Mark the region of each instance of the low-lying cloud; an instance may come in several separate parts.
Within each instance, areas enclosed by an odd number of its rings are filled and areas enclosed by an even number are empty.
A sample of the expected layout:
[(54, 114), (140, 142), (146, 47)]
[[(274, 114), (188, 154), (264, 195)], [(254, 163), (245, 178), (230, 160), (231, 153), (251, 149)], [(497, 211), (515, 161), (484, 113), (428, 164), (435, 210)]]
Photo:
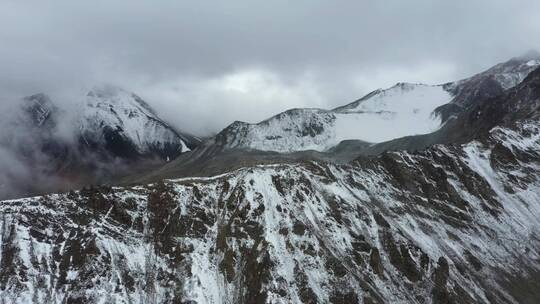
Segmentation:
[[(519, 1), (486, 0), (474, 1), (370, 1), (257, 1), (211, 2), (162, 1), (158, 3), (149, 1), (42, 1), (34, 2), (7, 0), (0, 3), (0, 96), (24, 96), (39, 92), (68, 96), (80, 88), (88, 88), (97, 83), (117, 84), (142, 96), (173, 124), (197, 135), (207, 135), (218, 131), (234, 120), (258, 121), (290, 107), (334, 107), (353, 100), (374, 89), (389, 86), (398, 81), (438, 83), (462, 78), (532, 48), (540, 49), (540, 2), (531, 0)], [(71, 98), (58, 98), (69, 104)]]

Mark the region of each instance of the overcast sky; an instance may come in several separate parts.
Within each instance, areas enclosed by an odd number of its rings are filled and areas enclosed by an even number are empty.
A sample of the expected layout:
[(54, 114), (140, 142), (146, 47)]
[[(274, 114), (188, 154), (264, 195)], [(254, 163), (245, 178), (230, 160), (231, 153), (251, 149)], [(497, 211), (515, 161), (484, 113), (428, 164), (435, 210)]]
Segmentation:
[(532, 49), (540, 49), (540, 1), (499, 0), (413, 1), (396, 0), (350, 1), (321, 1), (315, 0), (273, 1), (111, 1), (52, 1), (0, 0), (0, 95), (4, 103), (11, 98), (44, 91), (54, 96), (66, 96), (96, 84), (107, 83), (119, 85), (142, 96), (167, 120), (176, 126), (199, 135), (217, 131), (234, 120), (255, 122), (292, 107), (318, 107), (329, 108), (348, 103), (377, 88), (390, 86), (399, 81), (431, 83), (435, 84), (463, 78)]

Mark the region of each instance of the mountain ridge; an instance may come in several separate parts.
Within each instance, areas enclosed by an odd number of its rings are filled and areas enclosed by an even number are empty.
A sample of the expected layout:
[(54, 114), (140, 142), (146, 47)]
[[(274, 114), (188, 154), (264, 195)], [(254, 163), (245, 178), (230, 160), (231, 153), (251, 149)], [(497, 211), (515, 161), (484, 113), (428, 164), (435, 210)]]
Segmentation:
[[(255, 124), (236, 122), (227, 127), (215, 137), (221, 137), (219, 141), (225, 148), (254, 149), (266, 151), (291, 152), (313, 149), (322, 152), (336, 146), (343, 140), (361, 140), (374, 143), (380, 143), (406, 136), (429, 134), (436, 130), (449, 119), (465, 109), (473, 102), (497, 96), (521, 82), (529, 73), (540, 65), (540, 57), (531, 52), (496, 65), (483, 72), (456, 82), (435, 85), (401, 82), (387, 89), (378, 89), (351, 103), (329, 110), (318, 109), (322, 117), (313, 114), (312, 109), (305, 109), (306, 113), (301, 124), (292, 125), (288, 123), (281, 126), (279, 122), (289, 113), (297, 120), (302, 109), (294, 109), (288, 110)], [(344, 114), (354, 114), (356, 108), (386, 93), (399, 89), (398, 96), (395, 101), (391, 101), (394, 108), (408, 99), (403, 95), (418, 88), (436, 88), (442, 91), (431, 97), (427, 92), (420, 92), (417, 96), (407, 97), (412, 100), (401, 112), (393, 113), (393, 107), (385, 108), (386, 101), (383, 96), (378, 103), (373, 101), (371, 107), (359, 112), (359, 115), (370, 113), (380, 114), (373, 120), (365, 115), (351, 121), (349, 115), (341, 120), (335, 117)], [(372, 137), (369, 132), (362, 133), (362, 130), (371, 127), (380, 130), (389, 129), (388, 134), (384, 137)], [(426, 122), (423, 126), (407, 126), (411, 121)], [(399, 113), (405, 116), (402, 121), (392, 121), (392, 117), (399, 117)], [(425, 100), (425, 105), (415, 107), (413, 103)], [(264, 127), (272, 121), (276, 123), (270, 128)], [(421, 111), (426, 113), (422, 116), (414, 115)], [(409, 114), (405, 114), (408, 110), (416, 110)], [(336, 126), (338, 121), (345, 122)]]
[[(340, 164), (351, 161), (362, 155), (377, 155), (386, 151), (401, 150), (413, 151), (424, 149), (434, 144), (459, 142), (463, 143), (474, 138), (473, 134), (465, 134), (473, 128), (465, 123), (465, 115), (472, 112), (472, 106), (479, 104), (486, 107), (488, 99), (504, 95), (504, 90), (495, 90), (491, 87), (486, 87), (477, 79), (492, 78), (485, 71), (467, 79), (476, 79), (467, 87), (476, 93), (477, 99), (468, 107), (458, 105), (462, 100), (460, 96), (466, 95), (457, 95), (448, 103), (443, 106), (445, 110), (438, 108), (432, 114), (439, 117), (443, 122), (435, 132), (419, 135), (407, 136), (375, 144), (359, 140), (344, 140), (334, 145), (327, 145), (328, 134), (320, 124), (321, 118), (317, 113), (322, 113), (328, 120), (333, 121), (333, 113), (323, 109), (307, 109), (312, 114), (315, 128), (304, 128), (304, 120), (297, 120), (295, 127), (290, 129), (288, 134), (306, 134), (306, 136), (291, 137), (300, 143), (293, 145), (286, 145), (292, 141), (284, 141), (283, 147), (287, 148), (289, 152), (262, 151), (254, 148), (246, 148), (250, 143), (245, 144), (246, 135), (249, 131), (249, 127), (257, 124), (248, 124), (238, 121), (233, 123), (213, 138), (206, 141), (193, 151), (183, 155), (178, 159), (152, 172), (123, 180), (123, 183), (140, 182), (149, 182), (165, 178), (171, 178), (177, 176), (205, 176), (218, 174), (248, 165), (275, 163), (283, 162), (287, 163), (305, 160), (322, 161), (328, 161)], [(314, 142), (319, 139), (319, 146), (326, 145), (326, 151), (297, 151), (297, 147)], [(273, 130), (276, 134), (261, 132), (258, 136), (268, 141), (276, 141), (275, 137), (282, 136), (278, 128)], [(260, 123), (267, 125), (273, 120), (279, 123), (279, 118), (283, 116), (289, 119), (293, 116), (287, 110)], [(376, 90), (365, 96), (372, 98), (383, 90)], [(362, 99), (348, 104), (356, 108)], [(424, 85), (428, 87), (443, 87), (448, 84), (441, 85)], [(302, 113), (303, 109), (292, 109), (293, 113)], [(309, 129), (313, 130), (313, 138), (309, 133)], [(463, 118), (456, 123), (457, 117)], [(513, 59), (506, 62), (518, 62)], [(526, 61), (521, 61), (520, 68)], [(269, 139), (265, 139), (267, 135), (271, 135)], [(495, 91), (500, 93), (494, 95)], [(304, 137), (308, 139), (303, 142)]]

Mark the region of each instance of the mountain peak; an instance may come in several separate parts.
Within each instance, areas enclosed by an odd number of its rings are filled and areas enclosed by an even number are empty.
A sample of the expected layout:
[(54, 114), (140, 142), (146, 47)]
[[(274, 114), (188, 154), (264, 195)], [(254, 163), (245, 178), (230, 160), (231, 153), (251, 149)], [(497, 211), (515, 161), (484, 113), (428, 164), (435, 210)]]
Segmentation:
[(198, 142), (188, 135), (179, 133), (166, 123), (162, 121), (152, 108), (141, 98), (135, 94), (117, 86), (109, 85), (98, 85), (89, 91), (86, 98), (86, 105), (83, 110), (82, 130), (86, 141), (97, 142), (106, 141), (105, 145), (110, 146), (112, 141), (124, 143), (121, 149), (116, 149), (119, 155), (134, 155), (157, 154), (165, 159), (176, 156), (183, 152), (189, 151)]
[[(127, 109), (136, 109), (148, 116), (159, 119), (153, 108), (148, 104), (139, 96), (120, 87), (108, 84), (103, 85), (98, 85), (93, 87), (87, 94), (87, 105), (91, 105), (93, 107), (101, 107), (105, 106), (111, 109), (117, 107), (121, 107)], [(107, 105), (102, 105), (104, 101)]]
[[(63, 113), (69, 112), (60, 104), (56, 106), (54, 100), (44, 93), (40, 93), (24, 97), (20, 106), (23, 114), (19, 122), (26, 126), (37, 126), (45, 132), (49, 132), (51, 128), (59, 123), (78, 138), (82, 146), (73, 149), (102, 155), (130, 159), (141, 157), (159, 157), (163, 159), (173, 158), (184, 152), (188, 151), (197, 145), (200, 141), (189, 135), (179, 132), (163, 121), (143, 99), (132, 93), (120, 87), (112, 85), (97, 85), (73, 98), (82, 102), (77, 103), (75, 108), (68, 110), (74, 113), (68, 120)], [(47, 144), (60, 142), (61, 140), (51, 135)]]

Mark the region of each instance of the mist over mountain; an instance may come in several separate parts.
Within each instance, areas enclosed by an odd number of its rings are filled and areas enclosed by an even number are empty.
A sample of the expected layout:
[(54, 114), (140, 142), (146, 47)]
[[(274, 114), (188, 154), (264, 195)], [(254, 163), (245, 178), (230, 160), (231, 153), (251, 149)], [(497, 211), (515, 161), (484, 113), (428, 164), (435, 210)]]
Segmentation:
[(0, 2), (0, 303), (88, 304), (93, 303), (276, 304), (280, 303), (381, 304), (517, 304), (540, 303), (540, 52), (540, 1), (422, 1), (250, 1), (216, 2), (98, 0), (87, 2), (61, 0), (33, 2), (8, 0)]
[(85, 94), (73, 96), (70, 107), (57, 103), (43, 92), (15, 100), (10, 110), (4, 112), (2, 132), (0, 138), (2, 145), (2, 157), (0, 161), (5, 169), (0, 176), (1, 197), (19, 196), (77, 188), (86, 185), (104, 183), (119, 175), (129, 174), (146, 165), (158, 165), (192, 149), (200, 143), (200, 139), (176, 130), (160, 119), (146, 102), (136, 95), (120, 88), (108, 85), (96, 87)]
[[(340, 151), (332, 150), (317, 155), (277, 153), (278, 157), (268, 160), (268, 153), (216, 148), (213, 144), (182, 154), (162, 169), (171, 169), (183, 163), (205, 161), (199, 157), (211, 151), (214, 159), (229, 155), (227, 162), (237, 162), (239, 169), (221, 167), (221, 175), (160, 180), (164, 177), (154, 176), (155, 183), (120, 187), (92, 187), (67, 193), (1, 202), (2, 242), (0, 281), (3, 297), (22, 302), (34, 301), (55, 303), (68, 302), (172, 303), (177, 302), (212, 303), (388, 303), (535, 303), (540, 297), (538, 285), (540, 243), (537, 238), (540, 184), (540, 68), (535, 68), (519, 83), (508, 87), (495, 97), (473, 99), (462, 111), (457, 111), (440, 130), (447, 130), (445, 142), (415, 151), (385, 151), (375, 156), (360, 156), (350, 162), (340, 164), (329, 160)], [(490, 91), (493, 87), (479, 86)]]
[(0, 63), (4, 72), (0, 76), (0, 97), (18, 98), (44, 92), (67, 104), (72, 96), (82, 87), (87, 87), (83, 94), (96, 84), (111, 83), (137, 94), (150, 103), (160, 116), (177, 128), (198, 136), (214, 134), (236, 120), (256, 123), (291, 108), (313, 107), (331, 109), (352, 101), (378, 88), (388, 88), (399, 82), (438, 84), (463, 79), (531, 49), (540, 49), (540, 44), (534, 37), (540, 36), (540, 28), (535, 24), (540, 8), (538, 1), (488, 1), (431, 3), (427, 1), (406, 2), (397, 0), (348, 2), (338, 8), (332, 3), (318, 0), (293, 4), (282, 0), (270, 4), (264, 1), (214, 4), (209, 6), (201, 3), (170, 2), (159, 5), (122, 0), (75, 3), (65, 0), (35, 3), (8, 0), (3, 2), (0, 12), (0, 34), (1, 40)]
[[(86, 92), (71, 95), (69, 104), (62, 100), (58, 102), (45, 93), (39, 93), (15, 100), (2, 121), (5, 125), (2, 132), (4, 170), (1, 178), (4, 198), (77, 188), (87, 185), (109, 183), (116, 179), (136, 180), (130, 176), (141, 170), (142, 174), (196, 148), (202, 142), (198, 138), (176, 129), (161, 119), (149, 104), (134, 94), (112, 85), (99, 85)], [(350, 146), (353, 139), (361, 146), (349, 152), (340, 154), (338, 158), (351, 160), (363, 153), (363, 149), (374, 143), (382, 144), (406, 136), (432, 133), (440, 129), (448, 120), (473, 102), (502, 93), (518, 84), (534, 69), (540, 65), (540, 54), (530, 52), (497, 65), (472, 77), (442, 85), (428, 85), (401, 82), (388, 89), (378, 89), (355, 101), (332, 110), (312, 109), (296, 109), (287, 111), (256, 125), (236, 122), (205, 142), (198, 150), (247, 149), (290, 153), (311, 150), (323, 152)], [(170, 165), (178, 164), (177, 175), (219, 173), (219, 167), (235, 166), (236, 161), (218, 164), (210, 171), (195, 169), (209, 162), (221, 162), (220, 157), (214, 158), (215, 153), (208, 154), (195, 151)], [(190, 164), (194, 168), (184, 168)]]

